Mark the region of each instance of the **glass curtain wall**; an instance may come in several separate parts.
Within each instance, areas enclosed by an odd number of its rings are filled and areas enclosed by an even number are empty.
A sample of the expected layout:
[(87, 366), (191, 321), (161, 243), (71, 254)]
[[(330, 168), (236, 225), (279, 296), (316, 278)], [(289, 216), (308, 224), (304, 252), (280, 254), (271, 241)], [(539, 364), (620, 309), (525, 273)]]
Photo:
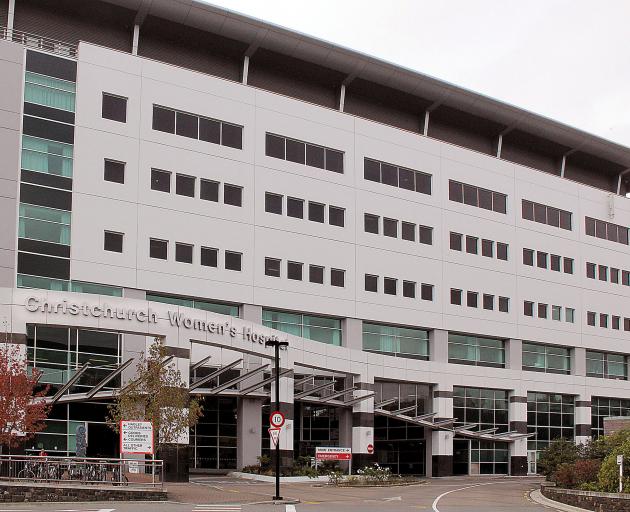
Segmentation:
[(570, 351), (568, 348), (549, 345), (536, 344), (523, 342), (522, 347), (522, 366), (523, 370), (544, 372), (549, 373), (570, 374)]
[(489, 338), (472, 336), (463, 334), (449, 333), (448, 344), (448, 353), (449, 363), (463, 364), (503, 368), (505, 365), (505, 353), (504, 340)]
[(625, 399), (602, 397), (592, 397), (591, 402), (592, 431), (591, 432), (593, 439), (605, 434), (604, 433), (604, 418), (609, 417), (630, 417), (630, 399)]
[(232, 397), (206, 397), (202, 400), (203, 414), (196, 426), (191, 429), (190, 441), (191, 467), (202, 469), (218, 470), (225, 469), (235, 469), (237, 461), (237, 399)]
[(610, 353), (592, 351), (586, 350), (587, 376), (591, 377), (621, 380), (627, 380), (627, 359), (625, 355)]
[(426, 330), (363, 322), (363, 350), (373, 352), (401, 357), (427, 360), (429, 357), (429, 336)]
[(267, 327), (298, 336), (328, 344), (339, 346), (342, 344), (342, 338), (341, 319), (304, 314), (263, 309), (263, 324)]
[(238, 317), (239, 315), (239, 307), (236, 305), (214, 302), (197, 299), (173, 296), (162, 295), (147, 293), (146, 300), (156, 302), (171, 304), (208, 311), (229, 316)]
[(546, 448), (550, 442), (556, 439), (563, 438), (573, 442), (575, 437), (574, 426), (575, 398), (571, 395), (528, 392), (527, 399), (527, 432), (535, 435), (528, 439), (528, 450), (540, 451)]

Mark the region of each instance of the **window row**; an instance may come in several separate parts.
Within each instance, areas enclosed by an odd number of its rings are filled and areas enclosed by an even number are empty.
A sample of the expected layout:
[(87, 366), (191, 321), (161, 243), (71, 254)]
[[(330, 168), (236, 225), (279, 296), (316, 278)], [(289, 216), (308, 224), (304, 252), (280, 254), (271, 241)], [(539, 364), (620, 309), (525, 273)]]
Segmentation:
[[(611, 315), (604, 313), (598, 313), (590, 311), (587, 311), (587, 325), (594, 327), (597, 326), (601, 328), (611, 328), (615, 330), (621, 330), (621, 321), (622, 317), (618, 315)], [(630, 318), (623, 318), (623, 330), (627, 332), (630, 331)]]
[(400, 188), (425, 194), (431, 195), (432, 191), (432, 175), (426, 173), (402, 167), (392, 164), (367, 158), (364, 158), (364, 179)]
[(557, 255), (541, 251), (537, 251), (527, 248), (523, 248), (523, 265), (534, 266), (534, 260), (537, 268), (550, 269), (553, 271), (562, 272), (569, 274), (573, 274), (574, 270), (574, 262), (573, 258), (564, 257)]
[[(304, 219), (305, 203), (308, 207), (307, 219), (319, 223), (326, 223), (326, 217), (329, 225), (341, 227), (345, 227), (345, 209), (341, 207), (325, 204), (313, 201), (305, 201), (304, 199), (286, 196), (286, 212), (287, 216), (295, 218)], [(285, 210), (285, 199), (283, 195), (267, 192), (265, 194), (265, 211), (274, 214), (283, 215)], [(326, 216), (326, 209), (328, 213)]]
[(464, 239), (465, 241), (465, 251), (470, 254), (481, 255), (486, 257), (493, 258), (495, 257), (500, 260), (508, 261), (508, 244), (487, 239), (483, 239), (470, 235), (464, 235), (460, 233), (450, 232), (450, 249), (458, 251), (464, 250)]
[[(175, 261), (185, 263), (192, 264), (194, 259), (195, 247), (193, 244), (175, 242)], [(150, 238), (149, 245), (149, 256), (156, 259), (167, 260), (169, 241), (166, 240)], [(201, 246), (199, 254), (199, 263), (203, 266), (214, 267), (218, 267), (219, 249), (209, 247)], [(224, 250), (224, 266), (226, 270), (242, 271), (242, 253)]]
[(629, 243), (628, 228), (623, 226), (588, 217), (585, 217), (585, 231), (587, 235), (620, 243), (626, 245)]
[(571, 356), (569, 348), (560, 346), (523, 342), (522, 345), (522, 370), (536, 371), (550, 373), (569, 374), (571, 370)]
[(300, 164), (327, 170), (338, 173), (344, 173), (344, 152), (337, 150), (278, 135), (267, 133), (265, 140), (265, 155)]
[(504, 340), (453, 333), (448, 333), (448, 362), (450, 363), (494, 367), (501, 368), (505, 367), (505, 345)]
[(264, 326), (297, 336), (328, 344), (339, 346), (342, 344), (342, 332), (341, 319), (337, 318), (317, 316), (299, 313), (263, 309), (262, 314), (262, 322)]
[(243, 127), (239, 125), (180, 111), (163, 106), (153, 105), (152, 129), (159, 131), (169, 133), (238, 149), (242, 149)]
[[(264, 272), (266, 276), (282, 278), (282, 260), (274, 258), (266, 257), (264, 261)], [(305, 264), (301, 262), (291, 261), (286, 261), (286, 278), (302, 282)], [(325, 267), (320, 265), (308, 264), (308, 282), (319, 284), (324, 284), (325, 278)], [(341, 287), (345, 287), (345, 269), (330, 268), (329, 278), (331, 286)]]
[(570, 323), (575, 323), (575, 308), (564, 307), (557, 305), (551, 305), (544, 303), (537, 303), (525, 300), (524, 303), (524, 309), (523, 311), (525, 316), (533, 317), (536, 316), (542, 319), (550, 319), (557, 321), (563, 321), (563, 308), (564, 310), (564, 321)]
[[(391, 277), (383, 277), (382, 286), (382, 291), (384, 294), (397, 296), (401, 292), (403, 297), (412, 298), (416, 298), (417, 292), (417, 283), (414, 281), (402, 280), (402, 286), (399, 286), (399, 279)], [(365, 274), (365, 291), (369, 292), (378, 293), (380, 277), (376, 275), (369, 274)], [(433, 301), (433, 291), (434, 287), (432, 284), (420, 283), (420, 297), (422, 300)]]
[(364, 229), (366, 233), (380, 234), (382, 231), (382, 235), (394, 238), (398, 238), (400, 232), (400, 237), (404, 240), (415, 242), (417, 237), (419, 242), (423, 244), (432, 245), (433, 237), (433, 227), (422, 225), (417, 225), (414, 223), (386, 217), (382, 217), (365, 212), (364, 217)]
[[(509, 313), (509, 297), (500, 296), (496, 297), (492, 294), (481, 293), (474, 291), (466, 291), (466, 307), (476, 308), (480, 307), (479, 299), (481, 295), (481, 307), (486, 310), (495, 310), (495, 306), (499, 312)], [(464, 291), (460, 289), (451, 288), (450, 293), (450, 303), (459, 306), (463, 305), (463, 301)]]
[(586, 277), (592, 279), (597, 279), (601, 281), (610, 281), (611, 283), (618, 284), (620, 283), (626, 286), (630, 286), (630, 271), (626, 270), (620, 270), (620, 269), (603, 265), (598, 265), (594, 263), (588, 262), (586, 264)]
[(507, 197), (505, 194), (452, 180), (449, 180), (449, 199), (453, 201), (504, 214), (507, 212)]
[(627, 356), (619, 354), (600, 352), (586, 350), (586, 376), (599, 378), (623, 380), (627, 380)]
[(567, 230), (572, 230), (572, 213), (564, 210), (523, 199), (522, 202), (522, 215), (523, 219), (529, 220), (548, 225), (561, 228)]
[(127, 103), (127, 98), (125, 97), (103, 92), (102, 97), (102, 118), (124, 123), (126, 123)]
[[(190, 197), (196, 197), (197, 181), (196, 177), (178, 173), (175, 173), (175, 194)], [(151, 189), (153, 190), (170, 193), (172, 186), (172, 172), (153, 168), (151, 170)], [(207, 201), (219, 202), (221, 187), (221, 182), (210, 180), (199, 178), (199, 198)], [(243, 187), (233, 184), (223, 183), (222, 198), (224, 204), (242, 207), (243, 203)]]
[(363, 330), (362, 340), (363, 350), (373, 352), (401, 357), (427, 360), (429, 357), (429, 334), (427, 330), (413, 328), (363, 322), (362, 332)]

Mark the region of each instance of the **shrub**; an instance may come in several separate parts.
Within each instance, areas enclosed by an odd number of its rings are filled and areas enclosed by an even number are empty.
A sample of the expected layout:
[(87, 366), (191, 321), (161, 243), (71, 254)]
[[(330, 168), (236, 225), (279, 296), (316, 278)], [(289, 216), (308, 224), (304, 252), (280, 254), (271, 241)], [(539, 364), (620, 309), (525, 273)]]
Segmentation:
[[(619, 468), (616, 461), (617, 455), (623, 455), (625, 461), (630, 461), (630, 439), (626, 439), (621, 445), (616, 447), (605, 457), (598, 474), (598, 485), (601, 491), (606, 492), (617, 492), (619, 483)], [(630, 489), (630, 468), (630, 464), (624, 464), (624, 489)]]
[(575, 469), (575, 465), (571, 463), (561, 463), (556, 469), (552, 475), (550, 479), (555, 482), (557, 486), (564, 488), (573, 488), (577, 485)]
[(561, 464), (572, 464), (578, 459), (578, 447), (572, 442), (562, 439), (556, 439), (544, 450), (541, 452), (538, 464), (538, 468), (546, 477), (549, 481)]
[(580, 486), (584, 484), (597, 482), (598, 476), (601, 466), (601, 460), (593, 459), (586, 460), (579, 460), (575, 462), (574, 467), (576, 485)]
[(358, 470), (357, 473), (359, 475), (369, 482), (385, 482), (391, 480), (393, 476), (389, 467), (381, 467), (377, 462), (371, 466), (366, 466), (363, 468)]
[(341, 471), (337, 470), (333, 470), (335, 471), (330, 471), (327, 476), (328, 476), (329, 482), (332, 485), (338, 486), (340, 482), (344, 479), (344, 475)]
[(630, 430), (621, 430), (621, 431), (605, 436), (601, 436), (594, 440), (590, 440), (586, 443), (580, 445), (578, 449), (580, 458), (585, 459), (597, 459), (602, 460), (614, 450), (618, 448), (626, 441), (630, 439)]

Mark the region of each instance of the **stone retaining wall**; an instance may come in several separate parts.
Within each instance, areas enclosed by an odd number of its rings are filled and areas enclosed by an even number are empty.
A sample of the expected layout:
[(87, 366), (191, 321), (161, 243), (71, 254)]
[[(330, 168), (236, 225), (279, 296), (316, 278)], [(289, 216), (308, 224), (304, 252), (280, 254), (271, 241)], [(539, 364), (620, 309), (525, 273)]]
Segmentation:
[(87, 486), (57, 486), (40, 484), (30, 485), (18, 483), (1, 482), (0, 487), (0, 502), (76, 502), (99, 501), (164, 501), (168, 498), (166, 491), (158, 489), (128, 489), (113, 487)]
[(567, 489), (562, 489), (543, 485), (540, 490), (546, 498), (566, 504), (586, 509), (595, 512), (630, 512), (630, 494), (625, 494), (605, 493)]

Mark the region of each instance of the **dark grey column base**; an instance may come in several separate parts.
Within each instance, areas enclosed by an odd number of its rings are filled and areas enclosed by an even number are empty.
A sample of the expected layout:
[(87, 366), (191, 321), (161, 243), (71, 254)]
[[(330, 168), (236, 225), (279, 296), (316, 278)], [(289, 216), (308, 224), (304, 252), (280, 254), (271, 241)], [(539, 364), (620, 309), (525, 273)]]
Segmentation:
[(189, 482), (189, 446), (175, 445), (166, 445), (160, 448), (158, 456), (163, 460), (163, 477), (165, 482)]
[(510, 456), (510, 476), (526, 476), (528, 473), (528, 465), (527, 456)]
[(453, 455), (432, 455), (432, 477), (438, 477), (453, 476)]

